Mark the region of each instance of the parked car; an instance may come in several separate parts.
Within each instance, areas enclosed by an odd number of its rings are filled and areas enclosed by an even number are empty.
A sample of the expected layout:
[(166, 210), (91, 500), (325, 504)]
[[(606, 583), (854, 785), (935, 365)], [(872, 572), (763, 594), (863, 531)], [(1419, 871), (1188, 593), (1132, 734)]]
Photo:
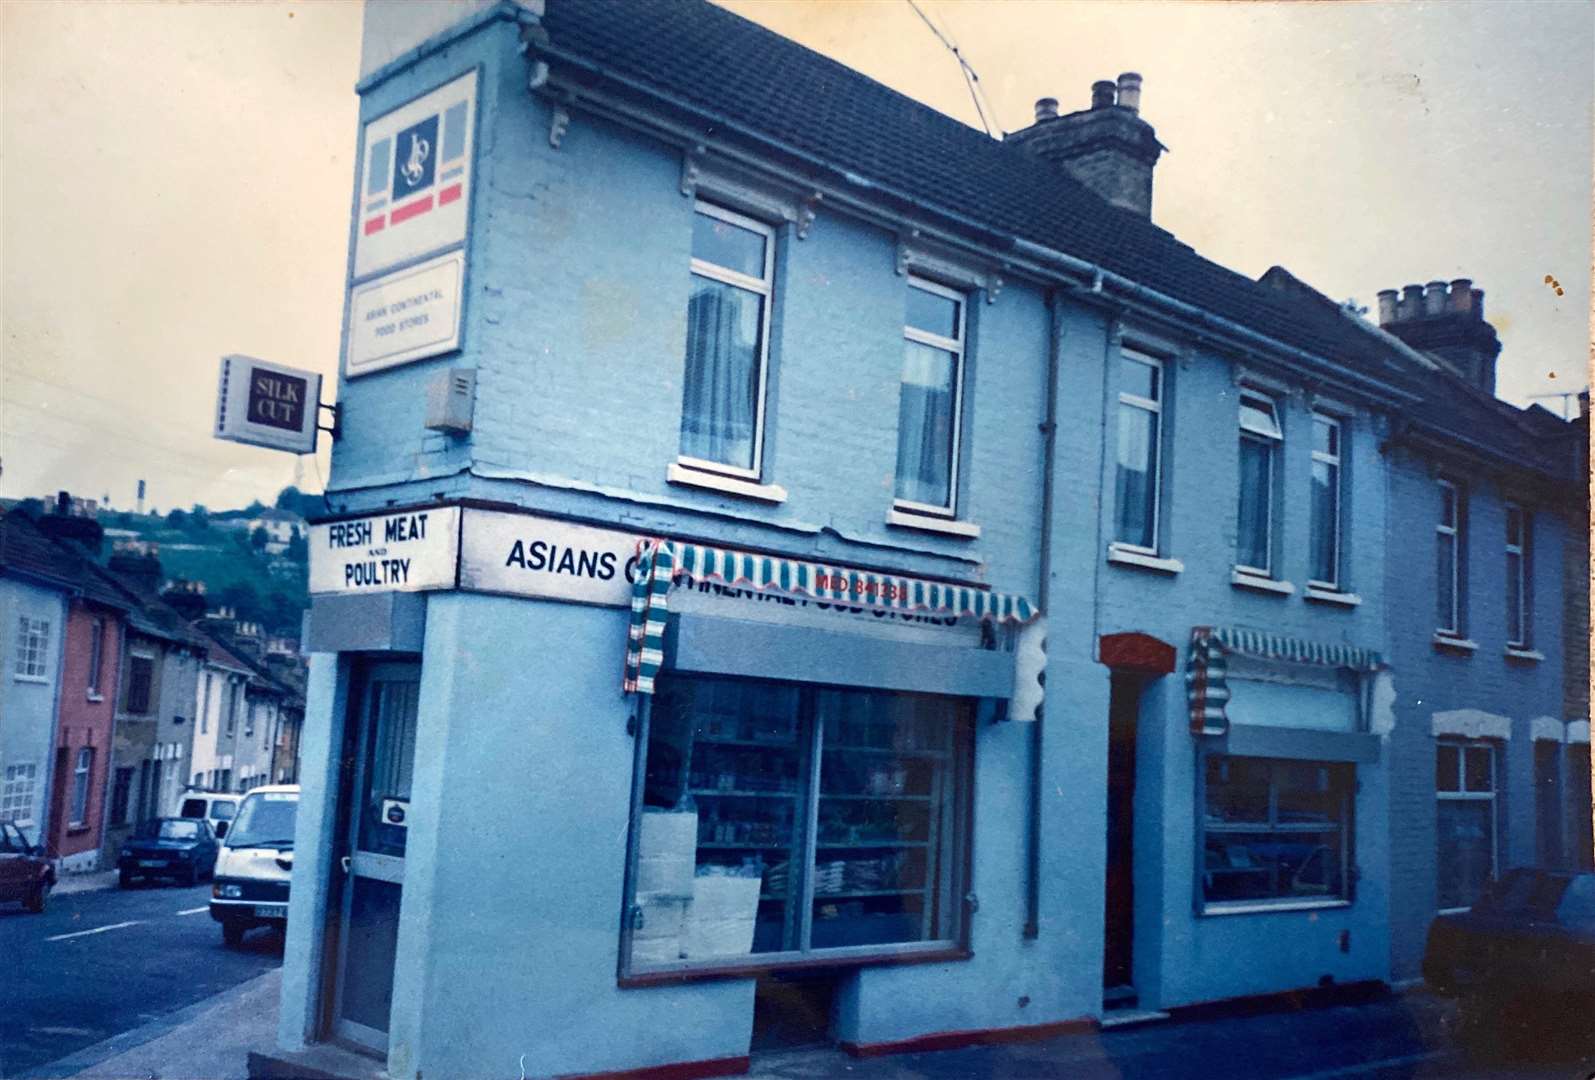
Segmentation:
[(238, 794), (217, 792), (191, 791), (184, 793), (175, 816), (209, 821), (218, 838), (225, 838), (243, 796)]
[(1430, 926), (1423, 965), (1424, 980), (1439, 994), (1458, 996), (1462, 1036), (1475, 1048), (1505, 1047), (1522, 1034), (1571, 1035), (1588, 1032), (1588, 1018), (1595, 1009), (1595, 873), (1519, 868), (1491, 883), (1468, 912), (1439, 915)]
[(204, 821), (185, 818), (157, 818), (143, 823), (121, 847), (117, 862), (120, 886), (127, 889), (136, 878), (171, 878), (188, 885), (213, 875), (220, 845), (209, 824)]
[(49, 891), (56, 882), (54, 866), (41, 845), (35, 844), (22, 828), (13, 823), (0, 823), (0, 901), (19, 900), (28, 910), (37, 913), (45, 909)]
[(231, 947), (239, 945), (250, 928), (259, 926), (286, 927), (299, 787), (295, 785), (270, 785), (257, 788), (245, 795), (232, 828), (222, 848), (213, 885), (209, 913), (221, 925), (224, 942)]

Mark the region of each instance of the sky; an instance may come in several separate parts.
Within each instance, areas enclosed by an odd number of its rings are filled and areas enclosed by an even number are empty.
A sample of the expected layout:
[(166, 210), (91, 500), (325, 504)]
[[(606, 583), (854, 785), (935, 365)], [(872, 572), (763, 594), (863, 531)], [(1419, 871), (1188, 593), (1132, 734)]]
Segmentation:
[[(353, 0), (308, 3), (90, 3), (11, 0), (0, 8), (0, 497), (40, 496), (63, 488), (131, 509), (138, 479), (148, 481), (148, 506), (241, 506), (291, 483), (319, 491), (328, 469), (326, 445), (315, 459), (217, 441), (211, 437), (218, 358), (236, 352), (327, 373), (329, 402), (336, 374), (357, 124), (360, 5)], [(1091, 82), (1132, 70), (1143, 74), (1142, 114), (1169, 149), (1156, 168), (1152, 219), (1206, 256), (1254, 277), (1278, 263), (1331, 296), (1375, 307), (1378, 289), (1470, 276), (1502, 341), (1499, 393), (1511, 401), (1586, 387), (1590, 339), (1592, 117), (1595, 5), (1575, 2), (1271, 4), (918, 0), (919, 7), (973, 64), (999, 129), (1030, 124), (1036, 97), (1057, 96), (1064, 112), (1087, 106)], [(724, 0), (726, 6), (969, 124), (980, 124), (955, 60), (905, 0)]]

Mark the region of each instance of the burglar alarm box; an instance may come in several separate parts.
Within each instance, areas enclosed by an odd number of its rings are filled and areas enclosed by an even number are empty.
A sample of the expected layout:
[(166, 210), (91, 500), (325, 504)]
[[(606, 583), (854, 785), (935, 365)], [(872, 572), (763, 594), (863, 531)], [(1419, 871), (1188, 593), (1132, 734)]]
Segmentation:
[(457, 433), (467, 433), (472, 429), (476, 372), (475, 368), (450, 368), (436, 375), (428, 387), (428, 405), (425, 425), (428, 429)]

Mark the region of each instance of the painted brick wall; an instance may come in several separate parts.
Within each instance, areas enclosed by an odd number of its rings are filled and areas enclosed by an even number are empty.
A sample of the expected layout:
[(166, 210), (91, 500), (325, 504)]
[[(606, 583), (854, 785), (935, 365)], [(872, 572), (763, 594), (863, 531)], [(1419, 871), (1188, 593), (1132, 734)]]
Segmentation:
[[(0, 685), (3, 689), (5, 721), (0, 726), (0, 783), (7, 765), (34, 765), (35, 781), (32, 803), (21, 815), (21, 820), (33, 822), (30, 834), (37, 840), (47, 815), (47, 798), (54, 756), (53, 751), (63, 634), (62, 629), (68, 613), (64, 593), (8, 577), (0, 577)], [(27, 681), (15, 678), (20, 618), (47, 619), (50, 625), (46, 678), (41, 682)]]

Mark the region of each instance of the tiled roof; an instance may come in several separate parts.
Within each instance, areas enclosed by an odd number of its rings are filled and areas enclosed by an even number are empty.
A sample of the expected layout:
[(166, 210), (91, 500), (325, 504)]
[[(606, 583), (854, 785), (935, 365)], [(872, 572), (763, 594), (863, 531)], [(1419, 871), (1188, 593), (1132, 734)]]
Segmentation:
[(592, 69), (593, 78), (617, 78), (679, 108), (702, 114), (705, 134), (766, 143), (789, 158), (797, 176), (809, 169), (862, 178), (873, 191), (988, 233), (987, 244), (999, 248), (1006, 237), (1021, 238), (1095, 264), (1144, 286), (1308, 353), (1425, 395), (1414, 417), (1488, 444), (1497, 456), (1566, 476), (1539, 438), (1520, 428), (1511, 405), (1474, 400), (1477, 390), (1427, 371), (1351, 321), (1333, 302), (1312, 303), (1211, 262), (1144, 217), (1113, 206), (1053, 165), (1012, 144), (1002, 143), (828, 58), (703, 0), (547, 0), (544, 19), (551, 57), (569, 57)]
[(9, 570), (57, 583), (64, 589), (95, 603), (127, 612), (134, 608), (132, 601), (99, 573), (89, 557), (71, 545), (51, 538), (33, 521), (25, 515), (13, 510), (0, 515), (0, 571)]

